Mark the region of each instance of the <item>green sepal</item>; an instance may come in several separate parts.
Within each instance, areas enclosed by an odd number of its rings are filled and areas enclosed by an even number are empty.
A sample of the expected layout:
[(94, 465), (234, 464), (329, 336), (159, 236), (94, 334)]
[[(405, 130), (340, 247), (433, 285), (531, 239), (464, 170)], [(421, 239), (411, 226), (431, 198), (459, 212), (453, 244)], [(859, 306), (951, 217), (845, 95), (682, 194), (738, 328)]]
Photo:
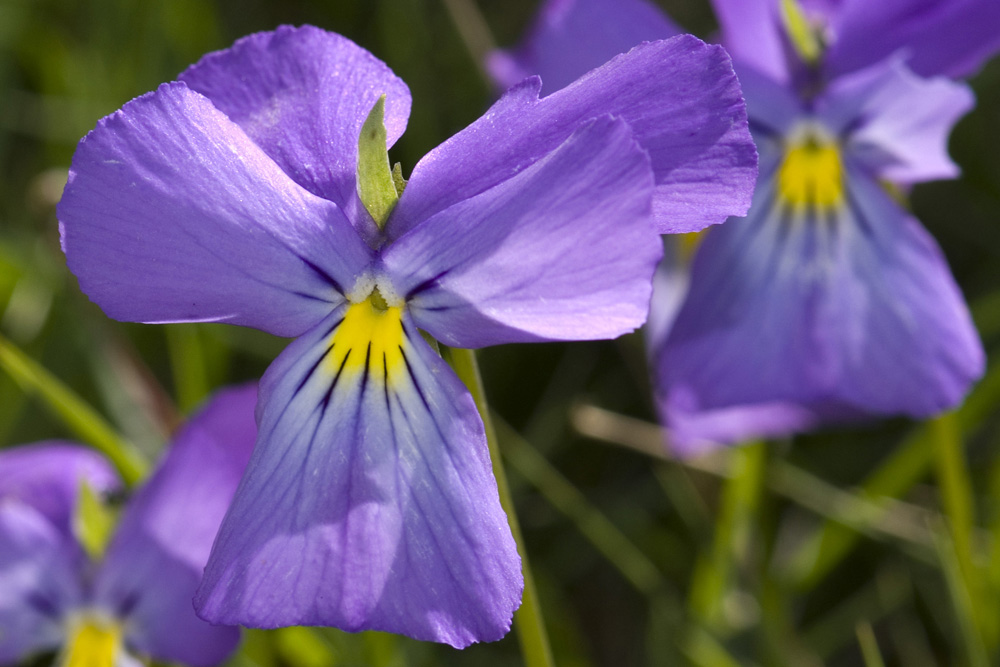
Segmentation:
[(812, 65), (818, 62), (822, 54), (823, 46), (816, 30), (810, 23), (798, 0), (781, 0), (781, 15), (786, 32), (796, 51), (805, 63)]
[(393, 167), (392, 172), (392, 177), (396, 192), (399, 197), (401, 197), (408, 181), (403, 177), (401, 163), (396, 162)]
[(387, 135), (384, 123), (385, 94), (383, 94), (372, 108), (361, 129), (358, 144), (357, 188), (360, 199), (380, 229), (383, 227), (398, 199), (397, 187), (391, 170), (387, 152)]
[(100, 496), (87, 482), (82, 481), (80, 488), (76, 510), (73, 520), (73, 531), (86, 552), (95, 561), (102, 558), (117, 523), (117, 511), (103, 502)]

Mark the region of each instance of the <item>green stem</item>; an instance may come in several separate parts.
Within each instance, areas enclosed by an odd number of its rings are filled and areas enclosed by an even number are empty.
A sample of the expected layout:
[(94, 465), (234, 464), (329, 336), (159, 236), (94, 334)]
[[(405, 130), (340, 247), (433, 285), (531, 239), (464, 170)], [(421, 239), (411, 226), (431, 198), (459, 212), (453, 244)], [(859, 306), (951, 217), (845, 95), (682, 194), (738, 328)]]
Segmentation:
[(944, 512), (948, 520), (948, 533), (951, 537), (961, 583), (965, 587), (974, 628), (980, 634), (980, 641), (986, 640), (992, 614), (988, 605), (983, 602), (980, 572), (977, 566), (974, 539), (975, 526), (974, 509), (974, 497), (969, 472), (966, 464), (962, 438), (956, 416), (952, 413), (947, 413), (931, 421), (930, 425), (935, 441), (935, 463)]
[[(934, 458), (934, 439), (929, 424), (923, 424), (892, 453), (863, 483), (859, 489), (860, 497), (878, 502), (886, 497), (895, 498), (901, 497), (927, 474)], [(806, 539), (796, 553), (791, 557), (787, 568), (790, 580), (798, 590), (808, 590), (830, 573), (856, 545), (861, 536), (859, 532), (835, 520), (829, 520)], [(986, 374), (959, 409), (956, 416), (963, 432), (969, 433), (977, 428), (992, 414), (1000, 400), (1000, 363), (989, 366)]]
[(487, 55), (496, 48), (496, 43), (485, 19), (473, 0), (442, 0), (470, 56), (488, 87), (493, 87), (493, 82), (484, 65)]
[(711, 550), (700, 557), (696, 566), (690, 594), (690, 606), (693, 616), (710, 629), (719, 629), (725, 624), (722, 615), (723, 601), (732, 582), (734, 560), (744, 557), (751, 527), (751, 519), (757, 508), (766, 471), (767, 450), (764, 443), (758, 442), (729, 450), (729, 456), (732, 475), (726, 482), (723, 489), (716, 529)]
[(875, 634), (871, 625), (868, 621), (859, 621), (856, 626), (856, 633), (861, 650), (865, 666), (868, 667), (885, 667), (885, 663), (880, 652)]
[(936, 468), (942, 496), (942, 504), (948, 520), (951, 535), (954, 542), (960, 565), (968, 578), (972, 573), (973, 498), (969, 474), (964, 460), (963, 447), (954, 414), (945, 414), (931, 421), (931, 429), (935, 439)]
[(211, 389), (206, 370), (206, 361), (198, 330), (194, 325), (173, 325), (165, 327), (168, 351), (174, 382), (176, 402), (181, 413), (187, 415), (207, 396)]
[(554, 664), (527, 552), (513, 503), (486, 400), (480, 372), (473, 350), (446, 347), (441, 345), (442, 357), (448, 362), (472, 394), (484, 424), (493, 470), (497, 483), (501, 505), (505, 511), (521, 558), (524, 583), (524, 589), (521, 607), (514, 613), (514, 622), (517, 628), (523, 658), (527, 667), (553, 667)]
[(505, 458), (515, 472), (527, 479), (545, 498), (549, 503), (573, 522), (581, 534), (641, 593), (649, 597), (659, 594), (666, 589), (666, 581), (655, 564), (605, 515), (596, 507), (531, 444), (498, 416), (496, 424), (503, 436), (505, 447)]
[(44, 400), (46, 404), (80, 439), (105, 455), (116, 468), (126, 483), (132, 486), (143, 478), (148, 469), (148, 463), (139, 451), (118, 435), (115, 431), (99, 414), (68, 387), (8, 340), (0, 335), (0, 365), (26, 393), (37, 392)]

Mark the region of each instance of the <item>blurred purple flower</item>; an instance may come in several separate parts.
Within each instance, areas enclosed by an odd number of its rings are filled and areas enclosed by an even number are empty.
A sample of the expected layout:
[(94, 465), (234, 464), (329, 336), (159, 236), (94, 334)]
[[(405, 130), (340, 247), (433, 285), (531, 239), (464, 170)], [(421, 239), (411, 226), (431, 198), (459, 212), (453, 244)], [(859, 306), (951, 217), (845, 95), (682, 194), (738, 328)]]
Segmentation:
[(195, 616), (192, 599), (216, 533), (250, 455), (256, 432), (253, 416), (257, 388), (250, 386), (221, 392), (179, 432), (156, 471), (129, 502), (101, 560), (91, 560), (76, 537), (74, 524), (83, 483), (100, 496), (120, 489), (119, 479), (101, 456), (74, 443), (46, 442), (0, 451), (0, 664), (14, 664), (37, 652), (60, 650), (68, 664), (139, 665), (129, 653), (196, 666), (220, 664), (237, 645), (239, 629), (210, 625)]
[(66, 256), (84, 291), (112, 317), (136, 322), (225, 321), (297, 338), (270, 367), (261, 382), (258, 445), (213, 549), (195, 605), (211, 621), (262, 627), (303, 624), (392, 631), (458, 646), (503, 637), (521, 597), (520, 561), (497, 495), (481, 420), (466, 389), (422, 336), (420, 329), (450, 346), (477, 347), (498, 343), (614, 337), (638, 327), (647, 316), (651, 275), (662, 251), (650, 218), (669, 221), (660, 231), (697, 229), (747, 209), (757, 163), (737, 82), (723, 50), (686, 37), (647, 45), (540, 101), (537, 79), (513, 88), (478, 120), (420, 160), (382, 231), (359, 201), (356, 182), (359, 129), (382, 94), (389, 145), (403, 133), (410, 106), (409, 90), (385, 65), (347, 39), (308, 26), (246, 37), (105, 119), (79, 145), (59, 212)]
[[(686, 297), (678, 305), (676, 281), (661, 281), (653, 310), (656, 324), (649, 341), (659, 404), (676, 450), (685, 453), (753, 437), (786, 435), (826, 421), (895, 414), (925, 417), (958, 404), (983, 369), (983, 351), (961, 295), (935, 242), (882, 184), (906, 187), (924, 180), (954, 177), (959, 172), (947, 154), (947, 136), (955, 121), (974, 104), (968, 87), (945, 79), (921, 76), (969, 74), (1000, 47), (1000, 4), (994, 0), (806, 0), (800, 5), (779, 0), (716, 0), (725, 45), (730, 49), (742, 83), (762, 164), (753, 206), (745, 219), (711, 231), (696, 254)], [(573, 71), (567, 58), (554, 58), (540, 41), (604, 46), (604, 52), (588, 54), (588, 63), (613, 56), (622, 44), (650, 38), (649, 5), (641, 0), (552, 0), (546, 4), (527, 44), (512, 54), (493, 55), (494, 72), (532, 72), (561, 81)]]

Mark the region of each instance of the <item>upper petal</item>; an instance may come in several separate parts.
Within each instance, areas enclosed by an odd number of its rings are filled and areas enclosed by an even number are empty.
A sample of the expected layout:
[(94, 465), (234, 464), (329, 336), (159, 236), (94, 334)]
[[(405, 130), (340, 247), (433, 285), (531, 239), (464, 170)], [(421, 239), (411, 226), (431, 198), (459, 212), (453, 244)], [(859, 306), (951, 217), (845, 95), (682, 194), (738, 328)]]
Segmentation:
[(390, 238), (398, 238), (418, 224), (458, 202), (474, 196), (512, 177), (557, 147), (585, 121), (609, 113), (627, 121), (640, 145), (650, 154), (656, 186), (653, 203), (656, 226), (660, 232), (688, 232), (722, 221), (729, 215), (743, 215), (749, 205), (756, 172), (756, 152), (747, 127), (745, 106), (726, 51), (685, 35), (663, 41), (643, 44), (597, 68), (567, 87), (539, 100), (539, 80), (530, 79), (508, 91), (484, 116), (427, 154), (416, 166), (408, 184), (386, 227)]
[(864, 68), (899, 50), (906, 54), (908, 66), (921, 75), (968, 76), (975, 73), (987, 59), (1000, 50), (1000, 4), (994, 0), (880, 0), (876, 3), (865, 0), (844, 0), (837, 21), (837, 35), (826, 57), (828, 69), (834, 75)]
[(386, 95), (385, 122), (390, 147), (405, 130), (411, 102), (408, 88), (382, 61), (344, 37), (309, 26), (283, 26), (272, 32), (257, 33), (240, 39), (231, 48), (207, 55), (179, 76), (180, 80), (208, 98), (247, 133), (294, 181), (316, 195), (334, 201), (357, 224), (367, 215), (357, 201), (356, 182), (358, 139), (363, 122), (380, 95)]
[(948, 154), (948, 137), (956, 121), (974, 106), (974, 97), (966, 85), (940, 78), (928, 79), (917, 77), (896, 58), (863, 71), (834, 80), (819, 103), (818, 114), (835, 131), (843, 130), (848, 136), (848, 152), (864, 162), (869, 170), (893, 182), (907, 184), (928, 180), (955, 177), (959, 170)]
[(490, 54), (487, 65), (495, 81), (505, 89), (534, 74), (541, 76), (546, 94), (564, 87), (588, 71), (597, 67), (619, 54), (624, 53), (641, 42), (668, 38), (682, 32), (663, 12), (644, 0), (547, 0), (542, 6), (526, 39), (517, 49), (509, 51), (498, 50)]
[(398, 307), (378, 312), (367, 301), (336, 312), (331, 319), (291, 344), (271, 366), (261, 382), (260, 439), (232, 506), (223, 523), (195, 603), (201, 615), (213, 621), (267, 627), (297, 624), (336, 626), (350, 631), (378, 629), (458, 646), (498, 639), (506, 633), (521, 593), (519, 558), (498, 498), (481, 423), (470, 395)]
[(383, 263), (396, 289), (406, 297), (417, 325), (439, 340), (455, 347), (474, 347), (516, 341), (612, 338), (637, 328), (645, 321), (649, 304), (651, 275), (661, 254), (661, 244), (649, 220), (652, 180), (646, 154), (635, 145), (630, 128), (622, 121), (603, 117), (580, 128), (559, 148), (503, 183), (438, 213), (384, 250)]
[(135, 100), (105, 119), (81, 142), (74, 157), (67, 186), (57, 210), (68, 265), (80, 280), (81, 288), (113, 318), (147, 322), (222, 321), (252, 326), (280, 335), (297, 335), (324, 317), (369, 261), (370, 251), (335, 204), (312, 195), (291, 180), (243, 131), (202, 96), (175, 82)]
[(220, 662), (237, 645), (238, 629), (212, 626), (196, 617), (191, 602), (223, 516), (227, 510), (251, 452), (256, 434), (255, 418), (256, 385), (221, 391), (182, 428), (152, 476), (129, 503), (98, 573), (95, 584), (97, 601), (127, 617), (127, 639), (133, 647), (160, 660), (173, 660), (192, 665), (211, 665)]
[(722, 43), (741, 67), (749, 67), (780, 83), (789, 83), (790, 74), (787, 53), (788, 47), (780, 14), (780, 0), (711, 0), (722, 31)]
[(0, 503), (5, 499), (15, 499), (35, 509), (65, 535), (70, 535), (73, 513), (80, 495), (81, 484), (85, 482), (97, 493), (106, 493), (120, 488), (121, 481), (108, 462), (99, 454), (75, 443), (59, 441), (47, 441), (0, 450)]
[(745, 222), (720, 228), (705, 240), (695, 261), (689, 294), (656, 358), (656, 373), (662, 409), (682, 446), (697, 447), (713, 437), (723, 441), (791, 433), (825, 420), (859, 416), (904, 414), (922, 418), (958, 404), (983, 369), (983, 351), (964, 303), (938, 247), (918, 223), (899, 208), (870, 176), (850, 165), (845, 209), (833, 218), (788, 218), (775, 204), (773, 178), (763, 179), (754, 207)]

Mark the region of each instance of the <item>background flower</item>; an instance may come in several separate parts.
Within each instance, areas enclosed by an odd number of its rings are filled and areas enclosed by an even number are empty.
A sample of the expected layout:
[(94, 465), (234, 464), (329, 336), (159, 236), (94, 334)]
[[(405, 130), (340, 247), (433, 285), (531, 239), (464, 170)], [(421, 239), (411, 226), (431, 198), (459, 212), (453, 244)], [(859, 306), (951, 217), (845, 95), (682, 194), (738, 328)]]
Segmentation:
[(121, 489), (115, 474), (100, 456), (74, 443), (46, 442), (0, 451), (0, 664), (15, 664), (39, 652), (58, 650), (67, 664), (139, 664), (134, 655), (192, 665), (218, 665), (234, 650), (239, 638), (238, 629), (210, 625), (195, 616), (191, 602), (218, 527), (248, 459), (256, 431), (253, 420), (256, 386), (222, 391), (180, 431), (154, 475), (129, 499), (104, 554), (94, 554), (80, 534), (88, 529), (80, 504), (87, 493), (102, 495)]
[[(754, 204), (746, 219), (710, 235), (697, 253), (687, 295), (670, 327), (655, 327), (650, 344), (654, 380), (674, 448), (690, 453), (721, 443), (794, 433), (827, 421), (901, 413), (921, 418), (957, 405), (983, 370), (983, 352), (961, 296), (933, 240), (881, 189), (881, 179), (899, 186), (958, 174), (946, 151), (948, 131), (973, 103), (967, 89), (943, 79), (920, 79), (908, 66), (927, 74), (973, 70), (1000, 45), (995, 33), (980, 33), (982, 23), (1000, 23), (1000, 12), (994, 3), (895, 3), (891, 12), (849, 4), (760, 2), (717, 2), (725, 43), (734, 49), (762, 162)], [(585, 0), (548, 3), (527, 45), (512, 57), (523, 68), (560, 78), (568, 63), (548, 60), (538, 42), (597, 43), (611, 51), (622, 35), (639, 42), (652, 25), (645, 2), (614, 3)], [(946, 32), (928, 30), (933, 23), (966, 25), (968, 38), (954, 43)], [(843, 49), (850, 42), (897, 45), (898, 49), (868, 49), (868, 62), (858, 60), (859, 47)]]

